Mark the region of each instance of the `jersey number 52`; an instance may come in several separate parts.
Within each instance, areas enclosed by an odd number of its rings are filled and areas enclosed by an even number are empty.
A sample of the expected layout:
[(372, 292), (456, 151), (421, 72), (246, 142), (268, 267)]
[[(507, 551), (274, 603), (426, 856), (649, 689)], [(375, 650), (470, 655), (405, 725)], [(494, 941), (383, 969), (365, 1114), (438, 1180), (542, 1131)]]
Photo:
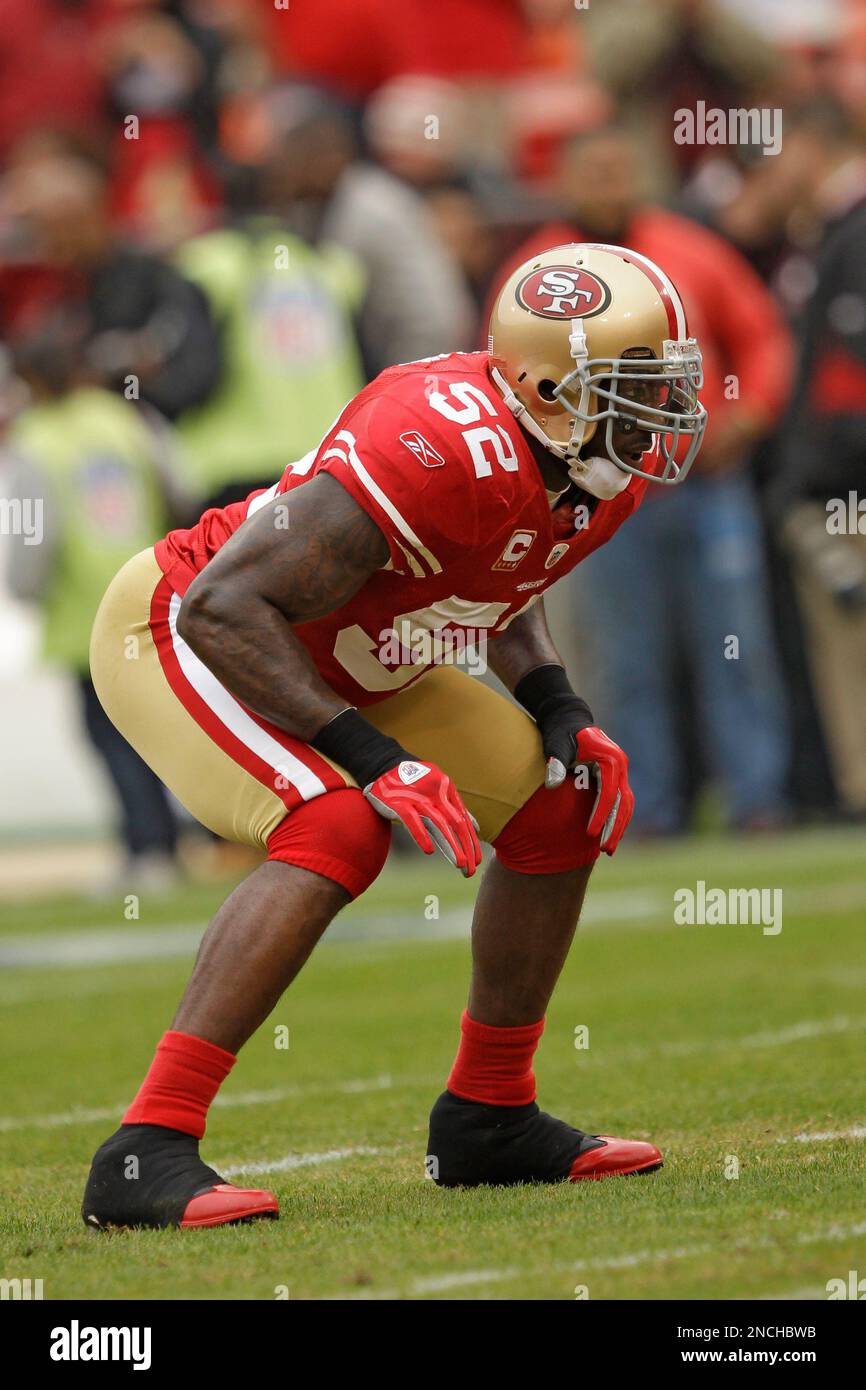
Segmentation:
[[(491, 476), (493, 461), (510, 473), (518, 470), (518, 461), (512, 440), (502, 426), (497, 424), (494, 429), (487, 425), (463, 429), (462, 436), (468, 447), (477, 478)], [(430, 390), (427, 395), (430, 406), (447, 419), (458, 425), (471, 426), (483, 419), (482, 410), (489, 416), (496, 416), (496, 408), (479, 388), (467, 381), (449, 384), (448, 393), (460, 403), (456, 405), (439, 389)]]

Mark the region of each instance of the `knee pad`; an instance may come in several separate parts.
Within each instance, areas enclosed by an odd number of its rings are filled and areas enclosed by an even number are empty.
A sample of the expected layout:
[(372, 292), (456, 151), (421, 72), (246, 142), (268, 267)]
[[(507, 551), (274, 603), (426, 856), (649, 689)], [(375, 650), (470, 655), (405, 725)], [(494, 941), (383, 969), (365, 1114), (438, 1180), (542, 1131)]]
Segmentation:
[(311, 870), (338, 883), (354, 898), (366, 890), (379, 874), (387, 856), (391, 835), (391, 825), (377, 813), (357, 788), (345, 788), (325, 793), (293, 809), (280, 823), (267, 840), (268, 858)]
[(572, 772), (557, 789), (548, 789), (543, 785), (537, 789), (504, 827), (493, 843), (497, 858), (506, 867), (523, 873), (540, 874), (563, 872), (593, 863), (599, 856), (599, 836), (588, 836), (587, 826), (596, 797), (596, 789), (591, 779), (589, 788), (577, 786)]

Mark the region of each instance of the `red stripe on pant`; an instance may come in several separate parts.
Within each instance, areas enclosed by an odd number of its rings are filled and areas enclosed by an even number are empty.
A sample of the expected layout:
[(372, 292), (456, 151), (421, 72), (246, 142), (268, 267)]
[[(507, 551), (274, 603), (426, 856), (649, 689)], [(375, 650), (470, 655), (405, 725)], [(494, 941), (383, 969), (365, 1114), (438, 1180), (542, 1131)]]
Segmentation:
[[(152, 598), (149, 624), (163, 672), (172, 691), (186, 710), (212, 741), (235, 762), (281, 799), (289, 811), (306, 800), (290, 780), (290, 774), (280, 778), (277, 769), (260, 757), (224, 724), (190, 683), (180, 665), (174, 648), (169, 620), (169, 611), (173, 591), (168, 581), (164, 578), (157, 586)], [(261, 719), (240, 702), (236, 701), (240, 708), (285, 749), (287, 753), (299, 759), (323, 784), (326, 791), (342, 789), (347, 785), (343, 776), (307, 744)]]

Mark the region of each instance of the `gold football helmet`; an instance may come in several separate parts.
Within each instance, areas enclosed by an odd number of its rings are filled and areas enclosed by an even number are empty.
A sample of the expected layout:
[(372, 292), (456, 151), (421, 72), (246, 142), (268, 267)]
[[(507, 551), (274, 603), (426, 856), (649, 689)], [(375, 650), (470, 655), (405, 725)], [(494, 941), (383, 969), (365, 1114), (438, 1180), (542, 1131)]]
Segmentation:
[[(708, 414), (697, 396), (703, 381), (700, 348), (688, 334), (685, 313), (678, 292), (666, 274), (650, 260), (624, 247), (580, 243), (555, 247), (521, 264), (502, 288), (491, 315), (489, 343), (493, 379), (520, 423), (555, 455), (569, 462), (576, 482), (600, 424), (604, 424), (607, 455), (621, 470), (669, 486), (684, 480), (699, 450)], [(613, 448), (614, 428), (650, 433), (657, 444), (661, 465), (655, 473), (642, 468), (640, 452), (624, 457)]]

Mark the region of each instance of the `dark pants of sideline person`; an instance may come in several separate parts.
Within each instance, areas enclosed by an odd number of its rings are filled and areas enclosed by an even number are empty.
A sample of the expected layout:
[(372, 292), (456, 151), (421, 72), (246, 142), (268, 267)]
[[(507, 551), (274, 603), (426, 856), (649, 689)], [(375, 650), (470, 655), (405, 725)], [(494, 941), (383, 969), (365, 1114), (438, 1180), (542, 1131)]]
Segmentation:
[(89, 676), (78, 676), (85, 727), (91, 743), (104, 761), (119, 801), (121, 812), (121, 834), (129, 856), (137, 856), (150, 853), (174, 855), (177, 839), (177, 822), (165, 788), (161, 782), (112, 724), (99, 701)]

